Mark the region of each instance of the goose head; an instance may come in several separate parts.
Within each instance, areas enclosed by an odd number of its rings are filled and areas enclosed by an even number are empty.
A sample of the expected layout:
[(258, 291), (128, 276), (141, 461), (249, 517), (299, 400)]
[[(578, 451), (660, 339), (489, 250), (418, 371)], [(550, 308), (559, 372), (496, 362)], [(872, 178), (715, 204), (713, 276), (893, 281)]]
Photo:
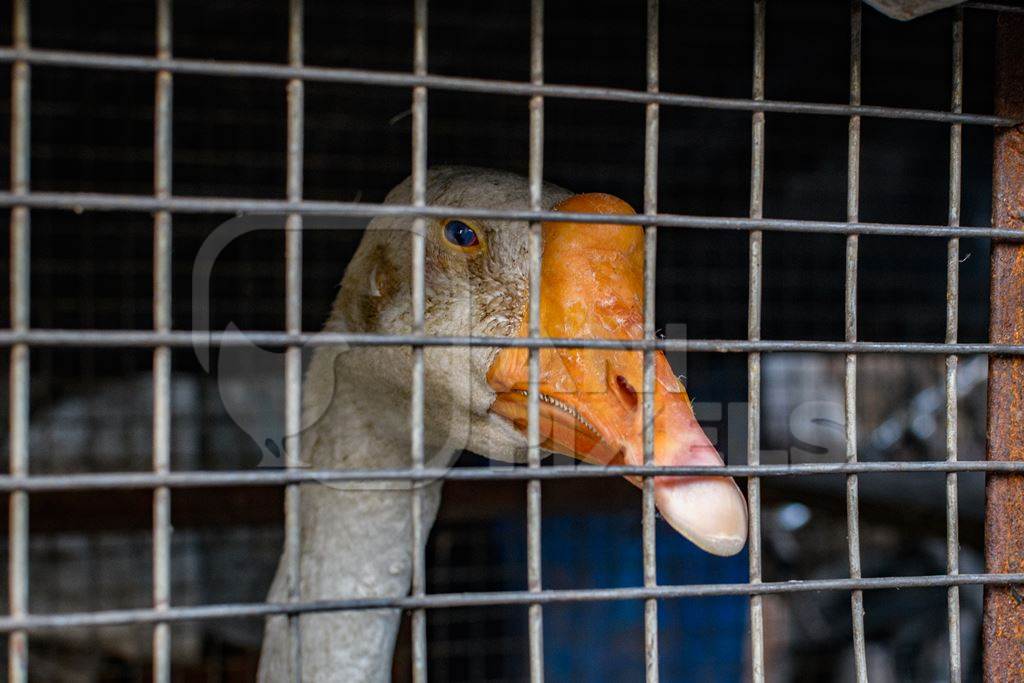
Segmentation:
[[(427, 204), (453, 207), (453, 215), (425, 221), (425, 330), (429, 335), (525, 337), (528, 329), (529, 271), (528, 223), (520, 221), (470, 219), (457, 214), (460, 207), (521, 210), (529, 207), (528, 181), (517, 175), (475, 168), (443, 167), (428, 172)], [(639, 226), (550, 222), (542, 227), (540, 336), (567, 338), (641, 339), (643, 335), (643, 234)], [(595, 464), (643, 464), (643, 352), (592, 348), (541, 349), (540, 354), (540, 431), (543, 448)], [(424, 352), (424, 437), (428, 456), (465, 449), (499, 461), (519, 461), (525, 456), (529, 350), (525, 348), (427, 347)], [(407, 335), (412, 329), (411, 286), (412, 242), (410, 217), (377, 217), (372, 221), (347, 270), (327, 329)], [(746, 540), (746, 510), (743, 496), (729, 476), (656, 477), (655, 500), (661, 515), (683, 535), (708, 552), (727, 556), (739, 552)], [(723, 461), (696, 421), (687, 392), (661, 352), (655, 352), (654, 459), (660, 465), (723, 465)], [(408, 433), (407, 400), (411, 393), (412, 355), (408, 347), (374, 347), (351, 357), (347, 372), (359, 379), (363, 391), (379, 398), (372, 419), (385, 431)], [(614, 214), (634, 213), (626, 203), (608, 195), (577, 195), (548, 184), (543, 189), (543, 208), (576, 212)], [(410, 204), (411, 188), (408, 179), (389, 194), (386, 203)]]

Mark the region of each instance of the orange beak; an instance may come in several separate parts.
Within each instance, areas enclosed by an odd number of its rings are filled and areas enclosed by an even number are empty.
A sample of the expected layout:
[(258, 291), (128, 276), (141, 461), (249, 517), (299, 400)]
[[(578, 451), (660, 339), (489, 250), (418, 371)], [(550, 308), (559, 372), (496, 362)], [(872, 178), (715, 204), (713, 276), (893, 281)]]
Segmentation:
[[(540, 332), (542, 337), (563, 338), (643, 339), (643, 235), (640, 226), (548, 222), (542, 228), (543, 253), (541, 271)], [(616, 464), (642, 465), (644, 460), (642, 414), (643, 352), (584, 348), (541, 349), (540, 354), (540, 432), (543, 448), (599, 465)], [(747, 532), (745, 500), (732, 478), (722, 476), (663, 476), (655, 478), (655, 501), (660, 513), (674, 528), (704, 550), (719, 555), (733, 555), (743, 548)], [(724, 462), (699, 425), (684, 387), (672, 371), (662, 351), (655, 354), (654, 437), (654, 463), (664, 466), (721, 466)], [(486, 377), (497, 395), (490, 410), (508, 419), (525, 434), (527, 427), (528, 349), (507, 347), (498, 354)], [(575, 195), (558, 205), (556, 210), (586, 213), (633, 214), (630, 205), (608, 194)], [(519, 336), (527, 335), (528, 322), (524, 317)]]

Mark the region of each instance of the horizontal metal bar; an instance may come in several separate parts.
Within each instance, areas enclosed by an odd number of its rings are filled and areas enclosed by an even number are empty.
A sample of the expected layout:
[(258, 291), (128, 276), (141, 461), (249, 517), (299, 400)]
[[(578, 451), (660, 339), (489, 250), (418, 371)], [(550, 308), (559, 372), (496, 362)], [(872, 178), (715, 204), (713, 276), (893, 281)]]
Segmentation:
[(999, 3), (979, 2), (967, 2), (962, 5), (968, 9), (983, 10), (999, 12), (1018, 13), (1024, 13), (1024, 7), (1017, 5), (1008, 5)]
[(444, 218), (453, 215), (476, 219), (595, 223), (687, 228), (749, 231), (756, 230), (836, 234), (861, 234), (912, 237), (935, 237), (996, 238), (1009, 241), (1024, 241), (1020, 231), (982, 227), (951, 227), (947, 225), (923, 225), (707, 216), (672, 214), (636, 214), (628, 215), (519, 210), (500, 210), (475, 207), (429, 206), (305, 200), (300, 201), (206, 197), (178, 197), (160, 198), (142, 195), (120, 194), (35, 192), (20, 194), (0, 191), (0, 207), (24, 206), (35, 209), (64, 209), (79, 212), (87, 210), (192, 213), (249, 213), (294, 214), (345, 217), (403, 216)]
[(631, 340), (567, 338), (538, 338), (466, 336), (394, 335), (363, 333), (305, 332), (297, 334), (269, 331), (235, 332), (200, 332), (184, 331), (32, 329), (25, 331), (0, 329), (0, 348), (21, 344), (40, 347), (116, 348), (169, 346), (179, 348), (212, 346), (225, 347), (258, 345), (273, 348), (300, 346), (312, 348), (327, 346), (406, 346), (518, 348), (590, 348), (620, 350), (661, 350), (667, 352), (747, 353), (751, 352), (780, 353), (855, 353), (953, 355), (994, 355), (1013, 356), (1024, 355), (1024, 344), (901, 342), (858, 342), (787, 340), (642, 339)]
[(1024, 461), (944, 461), (875, 461), (848, 463), (818, 463), (717, 466), (660, 466), (656, 465), (588, 466), (555, 466), (531, 469), (526, 467), (471, 467), (459, 468), (315, 470), (193, 471), (161, 474), (150, 472), (127, 472), (22, 476), (0, 476), (0, 493), (19, 491), (29, 492), (146, 489), (165, 486), (169, 488), (200, 488), (234, 486), (276, 486), (301, 483), (382, 482), (427, 482), (441, 480), (482, 481), (591, 479), (625, 476), (698, 476), (770, 477), (886, 473), (914, 474), (964, 472), (1024, 473)]
[(997, 116), (892, 107), (730, 98), (588, 86), (535, 83), (489, 79), (344, 68), (297, 66), (268, 63), (182, 59), (161, 60), (150, 57), (58, 50), (4, 48), (0, 48), (0, 63), (24, 61), (35, 65), (146, 72), (164, 70), (179, 74), (262, 78), (386, 86), (400, 88), (425, 87), (439, 90), (570, 99), (611, 101), (710, 109), (842, 116), (859, 115), (867, 117), (1000, 126), (1015, 126), (1019, 121)]
[(606, 601), (689, 598), (698, 597), (803, 593), (807, 592), (927, 588), (972, 585), (1009, 585), (1024, 584), (1024, 574), (975, 574), (839, 579), (797, 580), (781, 582), (681, 585), (595, 589), (578, 589), (434, 594), (388, 598), (357, 598), (290, 603), (244, 603), (207, 605), (191, 607), (174, 607), (158, 612), (152, 609), (133, 609), (59, 614), (31, 615), (17, 618), (0, 617), (0, 633), (22, 630), (29, 632), (59, 629), (137, 624), (267, 617), (273, 615), (302, 614), (373, 609), (427, 609)]

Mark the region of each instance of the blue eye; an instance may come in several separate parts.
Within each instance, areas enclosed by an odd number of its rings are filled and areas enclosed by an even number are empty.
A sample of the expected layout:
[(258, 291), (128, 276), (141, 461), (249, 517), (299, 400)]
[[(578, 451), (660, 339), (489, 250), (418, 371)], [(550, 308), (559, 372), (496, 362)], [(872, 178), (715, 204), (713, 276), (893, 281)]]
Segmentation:
[(479, 245), (479, 239), (474, 229), (464, 222), (457, 220), (450, 220), (445, 223), (444, 228), (444, 233), (445, 237), (450, 243), (463, 248), (469, 248)]

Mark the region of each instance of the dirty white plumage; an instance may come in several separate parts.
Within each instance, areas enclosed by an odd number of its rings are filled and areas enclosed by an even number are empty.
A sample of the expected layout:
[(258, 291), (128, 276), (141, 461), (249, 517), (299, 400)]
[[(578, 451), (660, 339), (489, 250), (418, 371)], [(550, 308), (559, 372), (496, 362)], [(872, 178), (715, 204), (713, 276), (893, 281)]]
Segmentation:
[[(326, 347), (315, 351), (304, 383), (304, 411), (317, 417), (302, 435), (302, 458), (312, 468), (402, 468), (410, 465), (411, 350), (406, 347), (358, 347), (342, 350)], [(301, 598), (305, 601), (345, 597), (404, 596), (409, 590), (411, 574), (411, 495), (407, 485), (361, 485), (355, 486), (315, 485), (302, 488)], [(488, 257), (480, 268), (464, 268), (446, 261), (445, 252), (428, 241), (425, 324), (428, 334), (510, 336), (518, 327), (527, 296), (527, 223), (498, 221), (487, 227)], [(498, 349), (427, 349), (425, 353), (425, 448), (428, 466), (446, 466), (464, 448), (505, 461), (521, 456), (526, 441), (508, 422), (487, 412), (495, 396), (484, 376)], [(411, 332), (409, 267), (411, 262), (410, 218), (377, 217), (373, 222), (348, 268), (326, 329), (402, 334)], [(400, 614), (396, 609), (304, 615), (301, 619), (302, 679), (310, 681), (388, 681)], [(519, 210), (529, 208), (527, 180), (512, 174), (472, 168), (443, 168), (430, 171), (428, 182), (429, 204)], [(258, 678), (265, 683), (290, 680), (286, 618), (268, 619)], [(430, 529), (440, 501), (441, 483), (424, 486), (423, 526)], [(268, 599), (275, 602), (287, 600), (285, 567), (283, 558)], [(387, 203), (410, 203), (410, 185), (407, 180), (388, 195)], [(551, 185), (545, 187), (543, 204), (548, 209), (570, 193)]]

